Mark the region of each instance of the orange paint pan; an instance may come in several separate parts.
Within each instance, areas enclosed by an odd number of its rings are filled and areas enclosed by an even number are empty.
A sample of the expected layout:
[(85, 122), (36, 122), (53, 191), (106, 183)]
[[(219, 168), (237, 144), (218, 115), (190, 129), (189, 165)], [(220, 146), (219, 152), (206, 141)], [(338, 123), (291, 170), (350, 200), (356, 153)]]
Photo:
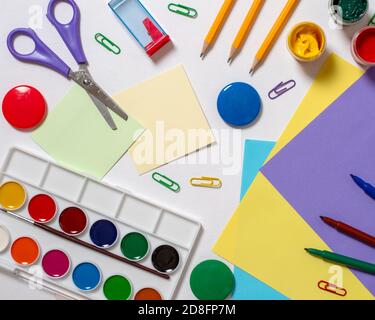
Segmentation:
[(39, 259), (40, 253), (40, 249), (38, 243), (34, 239), (27, 237), (23, 237), (16, 239), (13, 243), (11, 247), (11, 255), (14, 261), (18, 264), (22, 266), (28, 266), (32, 265)]

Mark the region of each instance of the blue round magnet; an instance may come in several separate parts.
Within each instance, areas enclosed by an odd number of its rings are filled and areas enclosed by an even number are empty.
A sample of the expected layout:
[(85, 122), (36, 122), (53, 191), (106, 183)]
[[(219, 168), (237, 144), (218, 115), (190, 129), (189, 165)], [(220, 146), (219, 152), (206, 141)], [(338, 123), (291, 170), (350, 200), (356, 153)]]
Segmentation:
[(101, 248), (109, 248), (114, 245), (118, 238), (118, 232), (117, 228), (111, 221), (102, 219), (104, 220), (102, 220), (96, 221), (92, 226), (90, 230), (90, 237), (93, 243), (97, 246)]
[(261, 99), (257, 91), (253, 87), (245, 83), (237, 82), (228, 85), (220, 93), (217, 101), (218, 111), (223, 120), (230, 125), (236, 127), (241, 127), (248, 126), (257, 119), (261, 109)]
[(77, 288), (83, 291), (91, 291), (96, 289), (99, 285), (101, 281), (101, 272), (97, 266), (88, 262), (78, 264), (75, 268), (72, 275), (73, 281)]

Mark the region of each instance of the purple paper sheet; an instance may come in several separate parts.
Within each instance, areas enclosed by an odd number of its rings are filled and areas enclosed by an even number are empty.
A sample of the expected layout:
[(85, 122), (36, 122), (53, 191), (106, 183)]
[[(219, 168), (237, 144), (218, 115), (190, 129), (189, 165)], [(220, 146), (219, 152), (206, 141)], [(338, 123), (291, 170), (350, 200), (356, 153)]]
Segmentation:
[[(325, 224), (320, 219), (320, 215), (325, 215), (353, 226), (375, 236), (375, 200), (369, 198), (352, 180), (349, 174), (356, 174), (375, 186), (375, 68), (372, 68), (317, 118), (301, 133), (260, 170), (281, 194), (328, 245), (335, 252), (350, 256), (370, 262), (375, 264), (375, 249), (338, 232)], [(375, 295), (375, 276), (353, 270), (358, 279)]]

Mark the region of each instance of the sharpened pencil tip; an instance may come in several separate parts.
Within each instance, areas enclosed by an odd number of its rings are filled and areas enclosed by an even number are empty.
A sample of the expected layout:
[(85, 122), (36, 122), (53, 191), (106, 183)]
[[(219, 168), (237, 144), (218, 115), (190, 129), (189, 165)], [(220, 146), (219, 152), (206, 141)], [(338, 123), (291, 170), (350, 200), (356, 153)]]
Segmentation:
[(231, 64), (233, 60), (231, 56), (229, 59), (228, 57), (227, 63), (230, 64)]
[(252, 76), (254, 73), (255, 69), (251, 69), (249, 72), (250, 75)]
[(202, 54), (201, 52), (200, 57), (202, 60), (205, 58), (205, 54), (203, 53)]

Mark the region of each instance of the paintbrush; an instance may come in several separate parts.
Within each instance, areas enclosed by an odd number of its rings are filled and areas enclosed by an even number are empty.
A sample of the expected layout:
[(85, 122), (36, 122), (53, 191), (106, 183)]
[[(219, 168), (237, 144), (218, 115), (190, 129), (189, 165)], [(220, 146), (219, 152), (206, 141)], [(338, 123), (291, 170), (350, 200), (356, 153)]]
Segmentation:
[(156, 276), (166, 279), (170, 279), (169, 275), (159, 272), (158, 271), (142, 265), (136, 262), (132, 261), (120, 256), (101, 248), (95, 246), (95, 245), (91, 244), (72, 236), (70, 236), (61, 231), (55, 229), (47, 225), (39, 223), (10, 211), (5, 210), (0, 207), (0, 212), (11, 215), (13, 217), (33, 225), (48, 232), (72, 242), (100, 253), (107, 256), (125, 263), (134, 267), (153, 274)]

